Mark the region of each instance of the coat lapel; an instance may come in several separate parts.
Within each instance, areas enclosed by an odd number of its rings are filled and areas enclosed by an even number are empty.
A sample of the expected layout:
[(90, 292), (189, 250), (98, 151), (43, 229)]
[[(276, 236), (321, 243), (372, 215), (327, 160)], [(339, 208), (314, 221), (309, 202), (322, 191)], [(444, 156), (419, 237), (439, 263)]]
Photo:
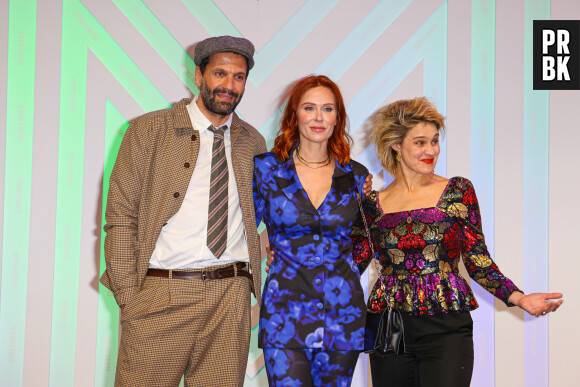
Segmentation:
[[(247, 143), (252, 139), (248, 136), (242, 136), (238, 139), (240, 132), (247, 129), (240, 125), (240, 121), (235, 112), (231, 124), (230, 130), (231, 148), (231, 154), (232, 166), (238, 187), (238, 192), (242, 208), (245, 208), (248, 204), (245, 190), (240, 188), (246, 184), (250, 184), (250, 188), (249, 192), (251, 192), (251, 183), (253, 174), (253, 170), (252, 166), (247, 165), (246, 160), (251, 159), (253, 162), (253, 155), (246, 154), (253, 148), (252, 144)], [(253, 202), (251, 202), (251, 207), (253, 210)]]
[(192, 103), (192, 99), (182, 99), (181, 101), (173, 105), (172, 114), (173, 121), (169, 127), (172, 127), (175, 133), (175, 143), (165, 144), (163, 145), (174, 147), (173, 153), (177, 154), (184, 155), (191, 154), (191, 159), (186, 160), (191, 163), (191, 168), (188, 169), (187, 181), (189, 181), (194, 170), (199, 153), (200, 146), (199, 131), (193, 127), (187, 107), (188, 104)]

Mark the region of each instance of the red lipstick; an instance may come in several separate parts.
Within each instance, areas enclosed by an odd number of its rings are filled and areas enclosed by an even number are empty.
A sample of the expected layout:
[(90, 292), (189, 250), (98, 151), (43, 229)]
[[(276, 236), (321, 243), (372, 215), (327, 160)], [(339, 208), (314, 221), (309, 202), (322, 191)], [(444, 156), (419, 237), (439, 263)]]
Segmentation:
[(433, 163), (433, 159), (422, 159), (421, 161), (427, 164), (431, 164)]

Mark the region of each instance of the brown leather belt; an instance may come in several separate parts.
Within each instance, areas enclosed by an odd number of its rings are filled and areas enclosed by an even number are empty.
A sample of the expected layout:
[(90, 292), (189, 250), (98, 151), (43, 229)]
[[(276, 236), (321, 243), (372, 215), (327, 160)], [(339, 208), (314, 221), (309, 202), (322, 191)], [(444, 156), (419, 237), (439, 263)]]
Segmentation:
[[(239, 262), (234, 265), (210, 271), (205, 270), (201, 271), (181, 271), (171, 270), (171, 277), (177, 279), (193, 279), (210, 280), (228, 278), (239, 276), (243, 276), (249, 278), (252, 282), (252, 276), (246, 269), (246, 263)], [(147, 276), (152, 276), (165, 278), (169, 278), (170, 270), (158, 269), (151, 268), (147, 272)]]

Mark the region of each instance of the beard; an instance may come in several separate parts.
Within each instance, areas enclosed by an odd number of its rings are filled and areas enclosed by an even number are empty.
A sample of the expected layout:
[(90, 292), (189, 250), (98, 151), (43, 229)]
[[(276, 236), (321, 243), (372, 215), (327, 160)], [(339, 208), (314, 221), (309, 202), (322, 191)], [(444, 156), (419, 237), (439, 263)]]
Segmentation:
[[(241, 100), (243, 93), (241, 94), (222, 88), (218, 88), (210, 90), (203, 78), (202, 79), (200, 90), (200, 96), (205, 107), (212, 113), (222, 116), (228, 116), (233, 112)], [(232, 102), (219, 101), (217, 95), (218, 94), (226, 94), (232, 96), (233, 98)]]

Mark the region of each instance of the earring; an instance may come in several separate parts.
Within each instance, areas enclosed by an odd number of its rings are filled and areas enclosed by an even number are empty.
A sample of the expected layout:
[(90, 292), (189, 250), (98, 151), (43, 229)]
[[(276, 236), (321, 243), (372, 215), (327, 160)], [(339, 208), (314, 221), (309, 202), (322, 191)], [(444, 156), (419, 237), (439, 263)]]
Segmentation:
[(402, 158), (400, 153), (397, 153), (396, 158), (397, 161), (400, 162)]

